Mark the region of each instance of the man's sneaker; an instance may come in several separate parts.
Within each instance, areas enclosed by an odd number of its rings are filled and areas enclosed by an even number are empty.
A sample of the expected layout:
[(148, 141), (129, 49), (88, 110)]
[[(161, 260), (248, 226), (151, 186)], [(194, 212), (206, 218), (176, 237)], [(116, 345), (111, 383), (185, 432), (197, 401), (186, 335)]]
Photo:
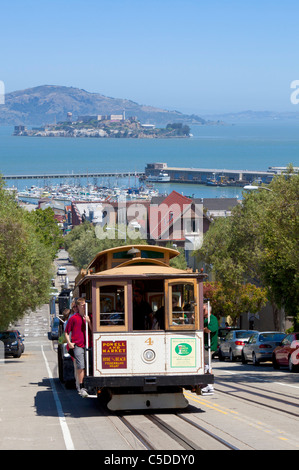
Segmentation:
[(204, 396), (209, 396), (214, 394), (214, 388), (211, 386), (209, 385), (201, 389), (201, 395)]
[(89, 396), (87, 390), (85, 388), (81, 388), (79, 391), (79, 394), (84, 398), (88, 397)]

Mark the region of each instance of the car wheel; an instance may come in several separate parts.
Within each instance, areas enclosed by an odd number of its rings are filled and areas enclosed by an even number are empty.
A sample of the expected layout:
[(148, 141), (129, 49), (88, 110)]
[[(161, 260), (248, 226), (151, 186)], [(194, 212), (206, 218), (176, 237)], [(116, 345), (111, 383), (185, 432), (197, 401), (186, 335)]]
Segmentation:
[(231, 362), (232, 360), (232, 362), (236, 360), (236, 357), (233, 353), (232, 349), (230, 349), (229, 356)]
[(299, 370), (298, 366), (297, 366), (293, 364), (291, 355), (290, 354), (288, 361), (288, 368), (290, 372), (297, 372)]
[(279, 370), (280, 368), (280, 367), (276, 359), (276, 357), (274, 354), (272, 359), (273, 367), (275, 370)]
[(248, 362), (245, 357), (244, 353), (242, 351), (242, 364), (247, 364)]
[(252, 356), (253, 365), (256, 366), (258, 366), (259, 365), (259, 361), (257, 359), (255, 353), (253, 353)]
[(220, 349), (219, 351), (218, 356), (219, 361), (223, 362), (225, 359), (225, 358), (222, 353)]

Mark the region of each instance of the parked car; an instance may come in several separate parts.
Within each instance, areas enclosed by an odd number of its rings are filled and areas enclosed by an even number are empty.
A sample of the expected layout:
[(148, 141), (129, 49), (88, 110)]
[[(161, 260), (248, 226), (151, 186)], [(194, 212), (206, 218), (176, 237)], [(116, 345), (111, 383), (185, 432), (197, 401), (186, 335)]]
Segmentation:
[(213, 354), (213, 358), (219, 355), (219, 349), (221, 342), (223, 342), (224, 341), (226, 336), (230, 331), (234, 330), (238, 330), (241, 328), (233, 327), (220, 327), (218, 330), (218, 345), (217, 349)]
[(245, 342), (249, 339), (252, 334), (256, 332), (255, 330), (233, 330), (228, 333), (225, 338), (223, 342), (220, 344), (218, 357), (221, 362), (227, 357), (232, 361), (237, 360), (235, 359), (241, 358), (242, 352)]
[(63, 266), (59, 266), (57, 271), (57, 275), (62, 275), (66, 276), (67, 274), (67, 269)]
[(58, 339), (59, 335), (59, 325), (60, 321), (58, 317), (54, 317), (52, 320), (51, 325), (51, 339)]
[(23, 344), (21, 339), (16, 331), (1, 331), (0, 334), (0, 342), (1, 340), (4, 344), (4, 348), (5, 354), (7, 356), (11, 355), (16, 358), (20, 358), (23, 351)]
[(275, 348), (273, 352), (272, 360), (274, 369), (278, 369), (282, 366), (287, 366), (291, 372), (299, 372), (299, 332), (295, 332), (285, 336), (280, 345)]
[(17, 335), (21, 342), (21, 348), (23, 354), (25, 349), (24, 341), (24, 337), (20, 332), (19, 330), (12, 330), (12, 331), (16, 332)]
[(258, 365), (261, 362), (268, 361), (272, 360), (273, 351), (281, 342), (285, 336), (285, 333), (281, 332), (269, 331), (264, 332), (259, 332), (255, 333), (249, 338), (248, 342), (244, 345), (242, 353), (242, 363), (245, 364), (249, 361), (252, 361), (254, 365)]

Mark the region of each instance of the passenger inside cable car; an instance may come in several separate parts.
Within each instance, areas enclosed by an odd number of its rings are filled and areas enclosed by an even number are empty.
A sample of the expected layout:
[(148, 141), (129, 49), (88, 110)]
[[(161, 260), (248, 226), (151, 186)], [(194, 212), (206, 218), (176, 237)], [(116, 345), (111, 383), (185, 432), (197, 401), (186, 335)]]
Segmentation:
[[(164, 330), (166, 323), (165, 315), (168, 309), (169, 318), (168, 325), (178, 326), (195, 324), (195, 309), (194, 285), (191, 283), (180, 282), (173, 284), (169, 293), (171, 300), (167, 310), (165, 304), (165, 290), (164, 281), (156, 279), (142, 282), (138, 281), (132, 282), (132, 302), (133, 324), (133, 330)], [(125, 326), (127, 313), (126, 302), (125, 286), (118, 284), (106, 285), (100, 289), (100, 327), (111, 326)]]
[(144, 298), (144, 294), (141, 288), (135, 288), (133, 292), (133, 330), (148, 330), (152, 328), (153, 318), (153, 313), (152, 309), (150, 305)]

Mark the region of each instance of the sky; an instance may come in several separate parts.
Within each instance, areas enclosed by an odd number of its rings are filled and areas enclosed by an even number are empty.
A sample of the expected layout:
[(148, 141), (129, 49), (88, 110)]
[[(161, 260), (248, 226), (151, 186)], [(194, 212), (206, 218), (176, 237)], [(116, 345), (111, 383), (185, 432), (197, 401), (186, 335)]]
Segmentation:
[(265, 110), (299, 112), (299, 104), (291, 103), (291, 83), (299, 78), (299, 0), (84, 0), (25, 0), (0, 0), (0, 80), (4, 85), (6, 93), (45, 84), (71, 86), (112, 97), (129, 99), (138, 103), (166, 109), (201, 115), (244, 111), (249, 110), (260, 111)]

